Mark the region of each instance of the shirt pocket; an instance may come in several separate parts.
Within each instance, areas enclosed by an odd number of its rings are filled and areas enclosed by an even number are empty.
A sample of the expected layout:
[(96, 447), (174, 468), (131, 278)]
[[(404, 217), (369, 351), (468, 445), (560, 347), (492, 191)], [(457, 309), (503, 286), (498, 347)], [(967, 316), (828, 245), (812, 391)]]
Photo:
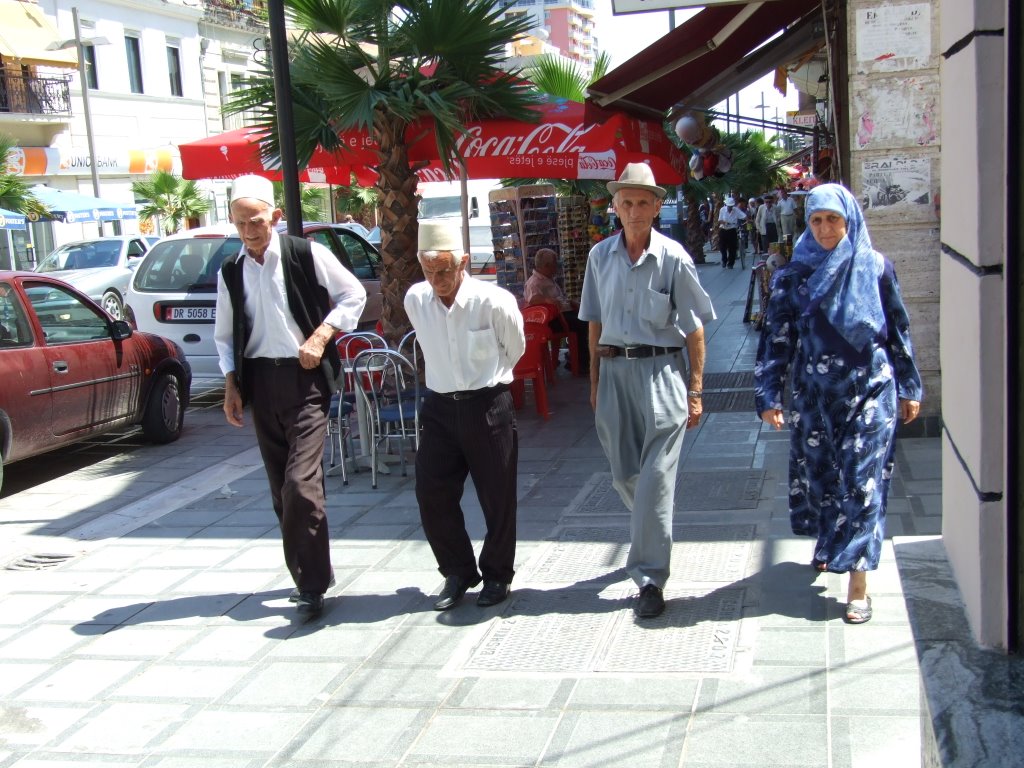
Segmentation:
[(646, 321), (656, 326), (668, 326), (671, 309), (671, 299), (669, 295), (652, 289), (646, 289), (643, 293), (640, 311), (641, 317)]
[(492, 329), (485, 329), (481, 330), (473, 330), (468, 332), (468, 340), (469, 358), (474, 361), (484, 361), (497, 359), (498, 355), (497, 341), (494, 333)]

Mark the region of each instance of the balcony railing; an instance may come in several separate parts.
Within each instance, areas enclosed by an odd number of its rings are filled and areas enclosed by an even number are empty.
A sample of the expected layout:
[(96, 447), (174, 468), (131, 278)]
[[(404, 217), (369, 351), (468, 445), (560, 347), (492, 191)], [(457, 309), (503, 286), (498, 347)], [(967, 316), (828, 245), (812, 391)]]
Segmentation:
[(70, 77), (39, 77), (0, 69), (0, 113), (39, 115), (71, 115), (69, 90)]
[(205, 20), (219, 25), (251, 31), (265, 31), (267, 26), (267, 9), (265, 0), (254, 1), (236, 0), (203, 0), (204, 16)]

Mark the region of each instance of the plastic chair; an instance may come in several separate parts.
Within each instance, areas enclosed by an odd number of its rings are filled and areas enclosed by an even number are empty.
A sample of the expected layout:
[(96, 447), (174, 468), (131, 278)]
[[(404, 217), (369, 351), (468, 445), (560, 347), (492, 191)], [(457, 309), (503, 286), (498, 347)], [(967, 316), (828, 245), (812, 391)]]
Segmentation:
[(372, 487), (377, 489), (378, 454), (380, 445), (384, 444), (389, 454), (392, 441), (398, 441), (403, 476), (408, 475), (404, 447), (406, 441), (411, 441), (413, 450), (419, 449), (419, 413), (421, 402), (417, 372), (411, 361), (396, 351), (387, 349), (369, 349), (359, 354), (353, 364), (355, 379), (362, 384), (357, 390), (367, 414), (367, 437), (371, 451)]
[(550, 339), (550, 332), (546, 325), (526, 321), (524, 329), (526, 344), (524, 353), (513, 369), (513, 380), (510, 389), (516, 409), (522, 408), (526, 380), (532, 380), (535, 402), (538, 413), (545, 419), (550, 418), (545, 380), (547, 367), (550, 361), (547, 347)]
[[(521, 309), (525, 322), (541, 322), (548, 326), (551, 333), (550, 351), (552, 368), (557, 370), (559, 350), (563, 339), (567, 342), (568, 354), (568, 359), (573, 376), (580, 376), (580, 361), (577, 335), (570, 330), (568, 323), (563, 315), (554, 304), (538, 304)], [(552, 328), (551, 323), (555, 323), (558, 329)]]

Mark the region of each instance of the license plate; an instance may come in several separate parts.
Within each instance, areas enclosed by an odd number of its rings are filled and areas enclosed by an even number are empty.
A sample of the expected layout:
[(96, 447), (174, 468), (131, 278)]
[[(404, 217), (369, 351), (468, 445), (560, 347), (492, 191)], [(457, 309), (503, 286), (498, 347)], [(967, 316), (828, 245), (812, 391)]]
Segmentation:
[(215, 321), (216, 307), (171, 307), (167, 309), (167, 320), (174, 322), (188, 322), (200, 321), (211, 322)]

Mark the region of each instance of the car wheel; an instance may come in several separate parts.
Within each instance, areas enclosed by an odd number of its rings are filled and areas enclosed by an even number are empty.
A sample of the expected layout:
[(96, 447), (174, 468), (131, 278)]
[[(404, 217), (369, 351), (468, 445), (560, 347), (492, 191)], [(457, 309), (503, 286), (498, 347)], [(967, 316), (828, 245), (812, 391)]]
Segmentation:
[(101, 301), (102, 308), (116, 320), (124, 319), (123, 303), (121, 298), (116, 290), (110, 289), (103, 294)]
[(173, 374), (163, 374), (154, 384), (145, 407), (142, 423), (142, 431), (147, 440), (158, 443), (166, 443), (174, 441), (180, 436), (183, 424), (184, 410), (184, 403), (179, 380)]

